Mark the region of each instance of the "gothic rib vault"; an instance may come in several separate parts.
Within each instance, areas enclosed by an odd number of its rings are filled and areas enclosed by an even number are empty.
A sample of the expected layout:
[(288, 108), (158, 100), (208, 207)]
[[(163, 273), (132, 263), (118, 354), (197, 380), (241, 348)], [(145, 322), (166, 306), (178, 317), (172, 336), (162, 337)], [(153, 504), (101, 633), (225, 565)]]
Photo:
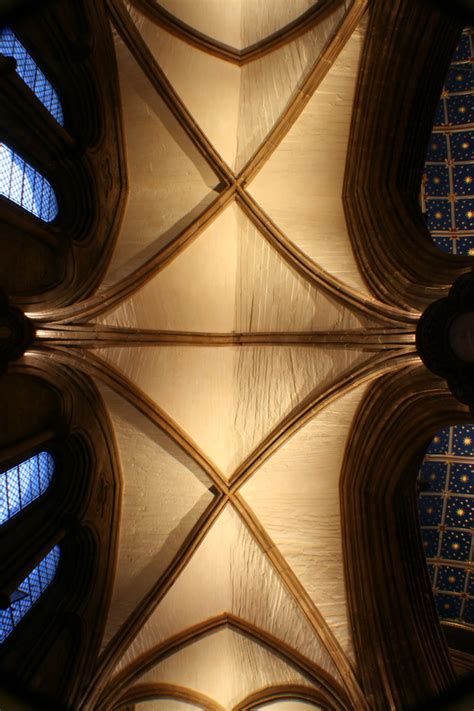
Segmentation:
[[(37, 355), (77, 368), (94, 379), (107, 409), (120, 462), (122, 489), (116, 567), (97, 671), (82, 702), (84, 708), (112, 709), (139, 702), (142, 709), (228, 709), (254, 707), (274, 698), (292, 698), (276, 708), (365, 709), (370, 705), (363, 691), (348, 607), (341, 527), (340, 474), (353, 420), (373, 380), (418, 363), (413, 330), (419, 312), (385, 304), (373, 296), (357, 263), (346, 222), (342, 194), (353, 105), (367, 23), (365, 0), (318, 3), (300, 0), (281, 2), (230, 1), (223, 15), (219, 3), (208, 0), (196, 16), (195, 3), (108, 0), (118, 67), (129, 196), (107, 274), (95, 295), (50, 312), (29, 313), (37, 325)], [(271, 47), (246, 59), (246, 49), (290, 24), (294, 28)], [(295, 21), (306, 12), (298, 33)]]

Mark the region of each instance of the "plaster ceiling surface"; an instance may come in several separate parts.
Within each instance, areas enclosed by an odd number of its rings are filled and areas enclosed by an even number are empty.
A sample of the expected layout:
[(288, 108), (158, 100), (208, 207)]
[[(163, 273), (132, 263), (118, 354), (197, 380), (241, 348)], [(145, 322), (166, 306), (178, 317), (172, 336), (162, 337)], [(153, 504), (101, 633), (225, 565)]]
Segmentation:
[(210, 459), (227, 478), (238, 466), (259, 444), (269, 434), (301, 405), (315, 399), (370, 359), (371, 354), (361, 350), (340, 348), (301, 346), (189, 346), (151, 346), (139, 349), (125, 347), (97, 350), (98, 354), (109, 364), (114, 366), (166, 413)]
[[(346, 606), (338, 492), (341, 467), (353, 419), (380, 356), (351, 336), (375, 327), (344, 294), (359, 292), (360, 301), (370, 301), (357, 271), (343, 214), (342, 183), (351, 108), (364, 30), (363, 24), (323, 62), (325, 48), (337, 37), (349, 4), (338, 3), (297, 39), (242, 67), (227, 63), (171, 35), (135, 10), (120, 15), (130, 32), (121, 32), (142, 63), (140, 68), (117, 30), (115, 34), (123, 114), (129, 189), (128, 204), (103, 291), (125, 289), (98, 318), (95, 328), (124, 334), (120, 345), (99, 348), (90, 355), (114, 433), (123, 482), (116, 570), (102, 651), (111, 672), (104, 695), (135, 670), (133, 682), (183, 687), (229, 709), (261, 689), (291, 684), (316, 690), (322, 678), (333, 689), (357, 689), (354, 655)], [(249, 187), (231, 172), (251, 156), (287, 109), (301, 101), (301, 88), (321, 63), (330, 69), (298, 117), (292, 114), (285, 129)], [(234, 11), (258, 24), (255, 36), (264, 36), (308, 7), (308, 2), (273, 3), (229, 3), (219, 20), (226, 27)], [(278, 244), (261, 225), (250, 202), (256, 198), (285, 233)], [(200, 227), (168, 260), (146, 269), (196, 219)], [(231, 342), (219, 346), (214, 337), (264, 333), (269, 343)], [(200, 341), (160, 343), (162, 333), (199, 336)], [(229, 196), (210, 219), (199, 223), (211, 201), (225, 194)], [(279, 699), (274, 708), (304, 710), (308, 703)], [(302, 250), (313, 266), (302, 269), (288, 252)], [(169, 82), (176, 92), (165, 106), (159, 84)], [(210, 20), (215, 3), (199, 3), (201, 21)], [(348, 290), (336, 293), (326, 283), (346, 278)], [(314, 344), (303, 339), (318, 333), (334, 339)], [(183, 634), (186, 640), (160, 656), (159, 651)], [(171, 708), (164, 700), (149, 701), (142, 708)], [(193, 3), (183, 3), (180, 10), (196, 15)], [(208, 137), (212, 150), (202, 147), (201, 135)], [(321, 266), (333, 275), (319, 280)], [(357, 19), (364, 4), (355, 3)], [(209, 622), (214, 627), (195, 633)]]
[(369, 293), (356, 262), (345, 219), (342, 202), (344, 174), (351, 121), (351, 114), (366, 26), (364, 20), (354, 32), (301, 114), (249, 187), (249, 191), (259, 204), (294, 243), (321, 267), (362, 293)]
[(261, 40), (284, 27), (310, 8), (319, 3), (314, 0), (224, 0), (205, 0), (199, 4), (192, 0), (161, 0), (160, 5), (184, 22), (202, 33), (210, 36), (223, 43), (239, 49), (244, 48)]
[(107, 388), (101, 388), (101, 393), (112, 420), (120, 458), (123, 482), (122, 515), (123, 524), (120, 529), (118, 556), (112, 597), (103, 643), (105, 645), (164, 571), (178, 551), (183, 542), (213, 499), (213, 495), (209, 490), (212, 483), (192, 459), (184, 454), (171, 439), (161, 432), (130, 404)]
[(233, 629), (223, 628), (184, 647), (159, 663), (138, 680), (144, 683), (166, 683), (189, 688), (204, 694), (220, 704), (226, 709), (231, 709), (256, 690), (286, 684), (296, 684), (310, 688), (315, 688), (311, 680), (289, 663), (257, 641)]
[(136, 705), (138, 711), (199, 711), (201, 707), (188, 703), (169, 698), (164, 699), (155, 699), (142, 702)]
[(259, 705), (257, 708), (262, 711), (310, 711), (316, 711), (320, 710), (320, 707), (306, 701), (296, 700), (283, 700), (285, 701), (277, 700), (267, 704)]
[(236, 203), (231, 203), (194, 242), (173, 261), (130, 297), (97, 321), (107, 326), (149, 329), (212, 332), (318, 331), (359, 328), (367, 323), (367, 319), (352, 312), (306, 280), (289, 265), (268, 242)]
[(216, 617), (225, 612), (231, 613), (282, 640), (311, 659), (332, 676), (339, 676), (326, 650), (309, 624), (298, 605), (238, 514), (227, 504), (193, 557), (127, 651), (117, 668), (117, 672), (132, 663), (155, 644), (163, 642), (174, 635), (208, 619)]
[(124, 218), (104, 284), (117, 281), (173, 239), (217, 194), (219, 179), (199, 152), (157, 92), (119, 36), (115, 33), (114, 37), (119, 75), (129, 192)]
[(341, 525), (339, 503), (339, 481), (346, 441), (355, 412), (367, 389), (367, 384), (362, 384), (330, 404), (315, 416), (267, 460), (241, 488), (240, 494), (248, 503), (320, 611), (347, 655), (354, 660), (349, 617), (347, 611), (341, 536)]
[(147, 46), (189, 111), (225, 161), (236, 171), (240, 170), (257, 149), (315, 64), (333, 31), (344, 15), (348, 2), (341, 2), (315, 26), (300, 37), (278, 49), (241, 67), (236, 66), (195, 48), (156, 26), (153, 22), (133, 9), (132, 16)]

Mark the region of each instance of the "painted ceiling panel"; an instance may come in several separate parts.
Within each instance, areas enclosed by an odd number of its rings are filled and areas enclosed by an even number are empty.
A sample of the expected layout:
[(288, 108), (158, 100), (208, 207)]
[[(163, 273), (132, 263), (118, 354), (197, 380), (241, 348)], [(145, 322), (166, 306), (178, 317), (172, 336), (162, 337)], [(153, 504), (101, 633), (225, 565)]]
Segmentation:
[(269, 244), (237, 204), (232, 203), (218, 216), (216, 220), (171, 263), (131, 297), (98, 321), (104, 325), (150, 329), (214, 332), (306, 331), (360, 328), (363, 324), (356, 316), (312, 286), (292, 268)]
[(101, 386), (100, 390), (112, 421), (121, 463), (123, 487), (117, 566), (111, 603), (103, 641), (104, 647), (171, 562), (184, 540), (212, 500), (214, 495), (209, 491), (211, 483), (199, 467), (164, 434), (133, 406), (109, 389)]
[(117, 367), (172, 418), (222, 471), (228, 477), (274, 427), (305, 399), (323, 392), (351, 368), (363, 363), (371, 354), (356, 350), (289, 346), (268, 347), (248, 346), (216, 347), (155, 346), (144, 348), (111, 348), (96, 351), (98, 355)]
[(366, 294), (368, 290), (358, 270), (346, 224), (342, 202), (342, 192), (347, 148), (359, 60), (365, 34), (365, 22), (362, 22), (350, 38), (319, 87), (289, 132), (249, 187), (249, 191), (261, 206), (294, 243), (321, 267), (349, 285)]
[(262, 645), (234, 630), (224, 628), (188, 645), (161, 662), (139, 680), (144, 683), (170, 683), (186, 687), (205, 694), (226, 708), (231, 709), (240, 701), (259, 689), (282, 684), (300, 684), (310, 688), (314, 688), (310, 680), (281, 658)]
[(160, 5), (183, 21), (203, 33), (223, 43), (239, 49), (244, 48), (266, 37), (294, 20), (314, 4), (316, 0), (224, 0), (205, 0), (198, 3), (194, 0), (161, 0)]
[(287, 45), (241, 68), (206, 53), (186, 43), (162, 29), (134, 10), (132, 17), (147, 45), (195, 120), (224, 159), (233, 168), (240, 169), (262, 142), (304, 78), (314, 65), (326, 42), (345, 13), (345, 4), (341, 4), (338, 8), (324, 17), (318, 25)]
[(346, 444), (355, 412), (368, 387), (365, 383), (330, 404), (280, 447), (244, 485), (240, 491), (320, 611), (345, 652), (353, 659), (353, 651), (346, 605), (339, 500), (339, 478)]
[(175, 236), (216, 197), (216, 187), (219, 181), (166, 106), (120, 38), (115, 34), (115, 41), (120, 83), (129, 187), (128, 202), (120, 232), (106, 279), (106, 283), (117, 280), (167, 244)]
[(326, 650), (304, 616), (297, 603), (235, 510), (228, 504), (212, 527), (186, 567), (128, 649), (117, 669), (119, 671), (159, 643), (199, 623), (224, 613), (231, 613), (280, 639), (312, 660), (340, 682), (340, 677)]

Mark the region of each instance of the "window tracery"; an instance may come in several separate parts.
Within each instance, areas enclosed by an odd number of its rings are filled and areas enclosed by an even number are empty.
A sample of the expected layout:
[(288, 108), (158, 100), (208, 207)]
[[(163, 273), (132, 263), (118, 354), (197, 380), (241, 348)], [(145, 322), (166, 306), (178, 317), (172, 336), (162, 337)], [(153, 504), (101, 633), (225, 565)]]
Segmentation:
[(46, 492), (51, 482), (55, 467), (54, 459), (49, 452), (43, 451), (21, 462), (16, 466), (0, 474), (0, 526), (5, 523)]
[(39, 100), (51, 114), (58, 123), (63, 127), (64, 121), (62, 106), (57, 93), (53, 87), (39, 67), (15, 34), (8, 26), (0, 30), (0, 52), (5, 56), (14, 58), (16, 62), (16, 72), (25, 83), (35, 94)]
[(7, 638), (14, 630), (17, 625), (30, 610), (46, 590), (53, 580), (56, 574), (60, 558), (60, 548), (56, 545), (29, 574), (18, 587), (10, 597), (11, 603), (7, 609), (0, 610), (0, 644), (4, 642)]
[(58, 206), (55, 192), (47, 179), (10, 148), (4, 144), (0, 144), (0, 194), (40, 219), (48, 223), (54, 220), (58, 213)]

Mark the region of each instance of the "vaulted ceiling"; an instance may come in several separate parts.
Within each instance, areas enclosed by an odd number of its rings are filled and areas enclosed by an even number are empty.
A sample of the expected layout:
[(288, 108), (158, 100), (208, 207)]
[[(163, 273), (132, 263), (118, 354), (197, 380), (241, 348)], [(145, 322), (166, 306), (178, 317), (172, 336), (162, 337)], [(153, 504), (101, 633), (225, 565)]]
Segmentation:
[[(104, 283), (87, 308), (104, 339), (115, 334), (113, 347), (99, 340), (88, 356), (112, 423), (120, 459), (123, 489), (116, 573), (103, 641), (103, 658), (112, 673), (99, 703), (107, 705), (131, 685), (187, 690), (203, 696), (210, 708), (232, 708), (261, 690), (292, 686), (321, 694), (322, 702), (362, 708), (365, 703), (359, 686), (344, 583), (339, 492), (341, 466), (354, 415), (371, 379), (399, 364), (383, 337), (370, 341), (375, 334), (396, 334), (405, 316), (373, 299), (357, 266), (346, 225), (342, 201), (343, 178), (359, 64), (367, 24), (364, 1), (326, 3), (298, 35), (243, 65), (207, 52), (162, 27), (153, 13), (164, 8), (195, 30), (238, 50), (265, 39), (318, 3), (231, 2), (223, 11), (221, 2), (126, 5), (113, 3), (115, 45), (120, 83), (129, 195), (122, 225)], [(410, 353), (409, 342), (398, 353)]]
[(384, 376), (420, 366), (415, 347), (416, 299), (405, 309), (395, 298), (382, 301), (369, 284), (345, 206), (349, 144), (356, 127), (354, 105), (360, 111), (360, 70), (368, 24), (367, 0), (136, 0), (107, 2), (117, 64), (128, 196), (108, 268), (99, 289), (91, 296), (47, 313), (35, 312), (37, 350), (92, 377), (105, 405), (117, 455), (121, 493), (114, 576), (96, 673), (83, 700), (84, 708), (194, 709), (275, 708), (286, 711), (315, 708), (363, 710), (373, 704), (364, 688), (349, 597), (342, 481), (346, 451), (362, 404), (370, 401), (371, 384)]

